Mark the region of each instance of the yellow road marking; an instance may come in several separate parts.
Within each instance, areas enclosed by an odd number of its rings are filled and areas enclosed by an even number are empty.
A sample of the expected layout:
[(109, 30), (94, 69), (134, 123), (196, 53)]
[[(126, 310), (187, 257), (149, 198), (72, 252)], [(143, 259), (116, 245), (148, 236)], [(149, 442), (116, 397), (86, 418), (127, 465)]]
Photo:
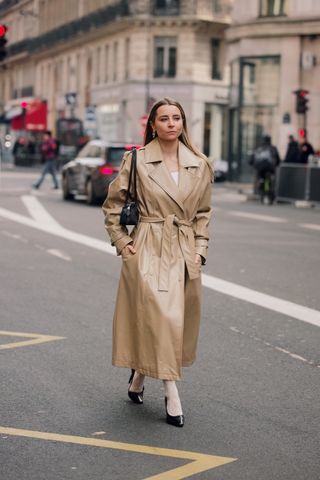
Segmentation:
[(27, 346), (58, 340), (64, 339), (65, 337), (52, 336), (30, 333), (13, 332), (7, 331), (0, 331), (0, 336), (22, 337), (27, 338), (31, 338), (30, 340), (26, 340), (22, 341), (7, 343), (0, 345), (0, 350), (5, 349), (10, 349), (14, 348)]
[(3, 427), (0, 427), (0, 434), (16, 436), (42, 440), (47, 440), (56, 442), (60, 442), (97, 447), (107, 448), (145, 454), (192, 460), (192, 462), (182, 466), (144, 479), (145, 480), (181, 480), (193, 475), (230, 463), (237, 459), (234, 458), (208, 455), (189, 451), (175, 450), (164, 448), (118, 442), (87, 437), (75, 436), (35, 431)]

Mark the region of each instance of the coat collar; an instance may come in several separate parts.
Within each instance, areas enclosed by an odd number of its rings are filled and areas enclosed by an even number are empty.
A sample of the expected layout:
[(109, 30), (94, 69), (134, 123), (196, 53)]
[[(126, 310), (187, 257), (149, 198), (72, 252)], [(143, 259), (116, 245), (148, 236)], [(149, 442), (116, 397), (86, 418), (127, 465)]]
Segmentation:
[[(180, 167), (186, 167), (184, 168), (193, 167), (199, 167), (200, 161), (198, 157), (194, 154), (179, 140), (179, 163)], [(144, 147), (145, 151), (145, 163), (152, 163), (163, 162), (163, 154), (157, 137), (148, 144)]]
[(187, 170), (192, 167), (199, 167), (200, 163), (200, 159), (195, 155), (181, 142), (179, 142), (179, 186), (176, 185), (169, 172), (163, 160), (163, 154), (158, 139), (155, 139), (145, 147), (145, 162), (147, 165), (149, 175), (179, 206), (183, 211), (184, 209), (183, 203), (192, 191), (194, 187), (194, 183), (196, 178), (193, 171)]

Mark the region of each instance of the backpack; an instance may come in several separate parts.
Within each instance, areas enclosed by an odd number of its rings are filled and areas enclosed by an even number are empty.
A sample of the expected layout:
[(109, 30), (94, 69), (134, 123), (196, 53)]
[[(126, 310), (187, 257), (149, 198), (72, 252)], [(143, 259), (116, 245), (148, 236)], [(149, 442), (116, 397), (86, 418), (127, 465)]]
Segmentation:
[(253, 165), (258, 172), (265, 171), (274, 171), (275, 165), (275, 159), (271, 146), (261, 146), (255, 151)]

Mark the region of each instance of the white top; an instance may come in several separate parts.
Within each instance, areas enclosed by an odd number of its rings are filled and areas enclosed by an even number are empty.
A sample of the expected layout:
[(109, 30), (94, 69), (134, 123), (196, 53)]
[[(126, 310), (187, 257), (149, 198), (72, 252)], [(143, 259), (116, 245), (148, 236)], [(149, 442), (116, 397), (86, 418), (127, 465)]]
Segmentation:
[(178, 186), (179, 176), (179, 171), (171, 171), (170, 173), (173, 179)]

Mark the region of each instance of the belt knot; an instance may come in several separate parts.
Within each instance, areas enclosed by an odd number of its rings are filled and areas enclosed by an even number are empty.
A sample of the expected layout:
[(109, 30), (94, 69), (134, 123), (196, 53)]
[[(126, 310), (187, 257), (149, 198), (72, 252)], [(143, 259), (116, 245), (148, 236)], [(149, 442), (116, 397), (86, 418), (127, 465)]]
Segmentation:
[(164, 223), (163, 230), (159, 273), (158, 286), (158, 291), (168, 291), (169, 287), (169, 276), (171, 260), (171, 253), (172, 231), (174, 224), (178, 229), (178, 235), (179, 243), (186, 265), (190, 279), (193, 279), (199, 277), (200, 273), (196, 267), (194, 256), (194, 237), (192, 228), (193, 224), (193, 220), (179, 219), (175, 214), (171, 214), (164, 218), (158, 217), (140, 217), (140, 221), (143, 223)]

